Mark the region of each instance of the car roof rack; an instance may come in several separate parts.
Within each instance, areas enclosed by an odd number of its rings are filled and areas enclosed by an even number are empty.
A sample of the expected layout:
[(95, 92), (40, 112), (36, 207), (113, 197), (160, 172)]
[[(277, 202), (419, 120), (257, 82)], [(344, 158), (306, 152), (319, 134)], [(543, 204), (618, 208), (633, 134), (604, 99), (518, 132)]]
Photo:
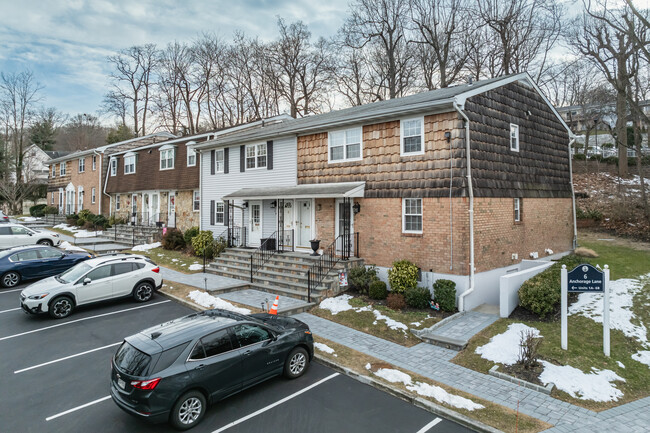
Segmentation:
[(114, 256), (131, 255), (133, 255), (130, 253), (106, 253), (102, 254), (99, 254), (96, 256), (97, 258)]

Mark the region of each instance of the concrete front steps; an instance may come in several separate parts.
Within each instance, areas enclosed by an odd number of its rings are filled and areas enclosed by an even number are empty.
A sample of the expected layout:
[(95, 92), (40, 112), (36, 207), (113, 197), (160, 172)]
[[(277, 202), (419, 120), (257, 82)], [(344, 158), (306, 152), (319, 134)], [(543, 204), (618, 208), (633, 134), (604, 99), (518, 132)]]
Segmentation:
[[(256, 250), (240, 248), (229, 248), (205, 268), (206, 272), (238, 279), (248, 281), (250, 288), (270, 293), (278, 294), (306, 301), (308, 297), (308, 283), (307, 272), (318, 257), (313, 257), (303, 253), (294, 253), (290, 252), (274, 254), (253, 276), (254, 281), (250, 282), (250, 256)], [(339, 261), (323, 281), (311, 294), (311, 302), (319, 302), (327, 297), (336, 295), (342, 291), (339, 285), (338, 272), (354, 264), (364, 264), (361, 259), (352, 259), (348, 261)]]
[(132, 246), (160, 241), (162, 237), (162, 228), (143, 226), (117, 225), (103, 232), (103, 237), (105, 237), (116, 243), (125, 244)]

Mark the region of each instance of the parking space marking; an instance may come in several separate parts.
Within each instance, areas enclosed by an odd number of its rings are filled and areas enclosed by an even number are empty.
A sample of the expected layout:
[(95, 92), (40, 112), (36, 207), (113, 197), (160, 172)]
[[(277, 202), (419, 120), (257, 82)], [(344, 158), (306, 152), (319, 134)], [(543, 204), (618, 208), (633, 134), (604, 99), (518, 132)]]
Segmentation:
[(302, 394), (339, 375), (339, 373), (335, 373), (303, 389), (280, 400), (259, 410), (226, 425), (211, 433), (219, 433), (246, 421), (254, 417), (288, 401)]
[(0, 311), (0, 314), (3, 313), (14, 311), (20, 310), (22, 308), (12, 308), (14, 309), (9, 309)]
[(10, 293), (12, 292), (21, 291), (25, 288), (21, 288), (19, 289), (7, 290), (0, 292), (0, 294)]
[(167, 300), (158, 302), (140, 306), (106, 313), (74, 320), (71, 321), (37, 329), (16, 334), (0, 338), (0, 341), (6, 340), (25, 335), (42, 331), (70, 324), (88, 320), (112, 315), (144, 308), (146, 308), (166, 303), (171, 302), (171, 300)]
[(435, 419), (418, 431), (417, 433), (424, 433), (428, 431), (433, 427), (442, 421), (442, 419), (440, 418), (435, 418)]
[(77, 357), (82, 356), (86, 354), (94, 352), (115, 346), (121, 344), (121, 342), (117, 342), (112, 344), (90, 350), (72, 355), (61, 358), (47, 362), (33, 366), (25, 368), (20, 370), (14, 371), (14, 374), (18, 374), (27, 371), (42, 367), (48, 365), (66, 360)]
[(57, 418), (76, 411), (101, 402), (111, 398), (110, 395), (109, 395), (85, 404), (68, 410), (52, 416), (46, 418), (46, 421), (50, 421)]

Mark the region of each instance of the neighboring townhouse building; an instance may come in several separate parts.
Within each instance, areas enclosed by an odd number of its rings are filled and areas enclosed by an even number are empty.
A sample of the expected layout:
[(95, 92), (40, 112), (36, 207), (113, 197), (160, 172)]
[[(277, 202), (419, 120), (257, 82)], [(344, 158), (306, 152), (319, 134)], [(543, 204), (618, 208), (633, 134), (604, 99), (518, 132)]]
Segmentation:
[(108, 155), (113, 152), (176, 137), (164, 131), (146, 136), (72, 153), (50, 160), (48, 170), (49, 174), (47, 194), (47, 201), (50, 206), (58, 207), (59, 213), (67, 215), (76, 213), (83, 209), (87, 209), (96, 214), (107, 214), (110, 207), (109, 197), (102, 194), (103, 179), (108, 167)]
[[(45, 151), (35, 144), (32, 144), (24, 150), (22, 172), (23, 182), (30, 183), (35, 183), (39, 185), (47, 185), (49, 176), (49, 169), (48, 162), (52, 159), (67, 155), (70, 152), (49, 151)], [(23, 209), (26, 210), (27, 208), (36, 204), (46, 204), (46, 196), (35, 201), (23, 200)], [(15, 172), (10, 173), (10, 180), (14, 183), (16, 177)]]
[(293, 233), (296, 246), (307, 248), (311, 239), (319, 239), (323, 249), (338, 239), (337, 248), (350, 248), (368, 263), (377, 265), (384, 280), (393, 261), (407, 259), (420, 267), (422, 284), (430, 287), (436, 279), (444, 278), (456, 281), (461, 311), (485, 303), (499, 305), (499, 276), (522, 267), (522, 259), (553, 256), (573, 250), (576, 240), (570, 152), (571, 130), (526, 73), (462, 85), (298, 119), (286, 120), (248, 130), (219, 136), (213, 141), (195, 147), (201, 154), (202, 228), (221, 234), (225, 227), (247, 231), (246, 245), (255, 246), (275, 232)]

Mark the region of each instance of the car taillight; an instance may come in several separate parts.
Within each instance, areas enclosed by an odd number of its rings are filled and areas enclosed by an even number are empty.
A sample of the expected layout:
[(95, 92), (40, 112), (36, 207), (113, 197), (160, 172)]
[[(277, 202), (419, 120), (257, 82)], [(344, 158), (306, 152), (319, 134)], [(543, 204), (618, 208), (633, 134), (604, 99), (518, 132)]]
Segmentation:
[(160, 272), (160, 268), (158, 267), (156, 267), (152, 269), (153, 272), (158, 273)]
[(153, 379), (144, 381), (131, 381), (131, 385), (135, 388), (145, 390), (153, 390), (157, 386), (161, 379), (162, 378), (157, 378)]

